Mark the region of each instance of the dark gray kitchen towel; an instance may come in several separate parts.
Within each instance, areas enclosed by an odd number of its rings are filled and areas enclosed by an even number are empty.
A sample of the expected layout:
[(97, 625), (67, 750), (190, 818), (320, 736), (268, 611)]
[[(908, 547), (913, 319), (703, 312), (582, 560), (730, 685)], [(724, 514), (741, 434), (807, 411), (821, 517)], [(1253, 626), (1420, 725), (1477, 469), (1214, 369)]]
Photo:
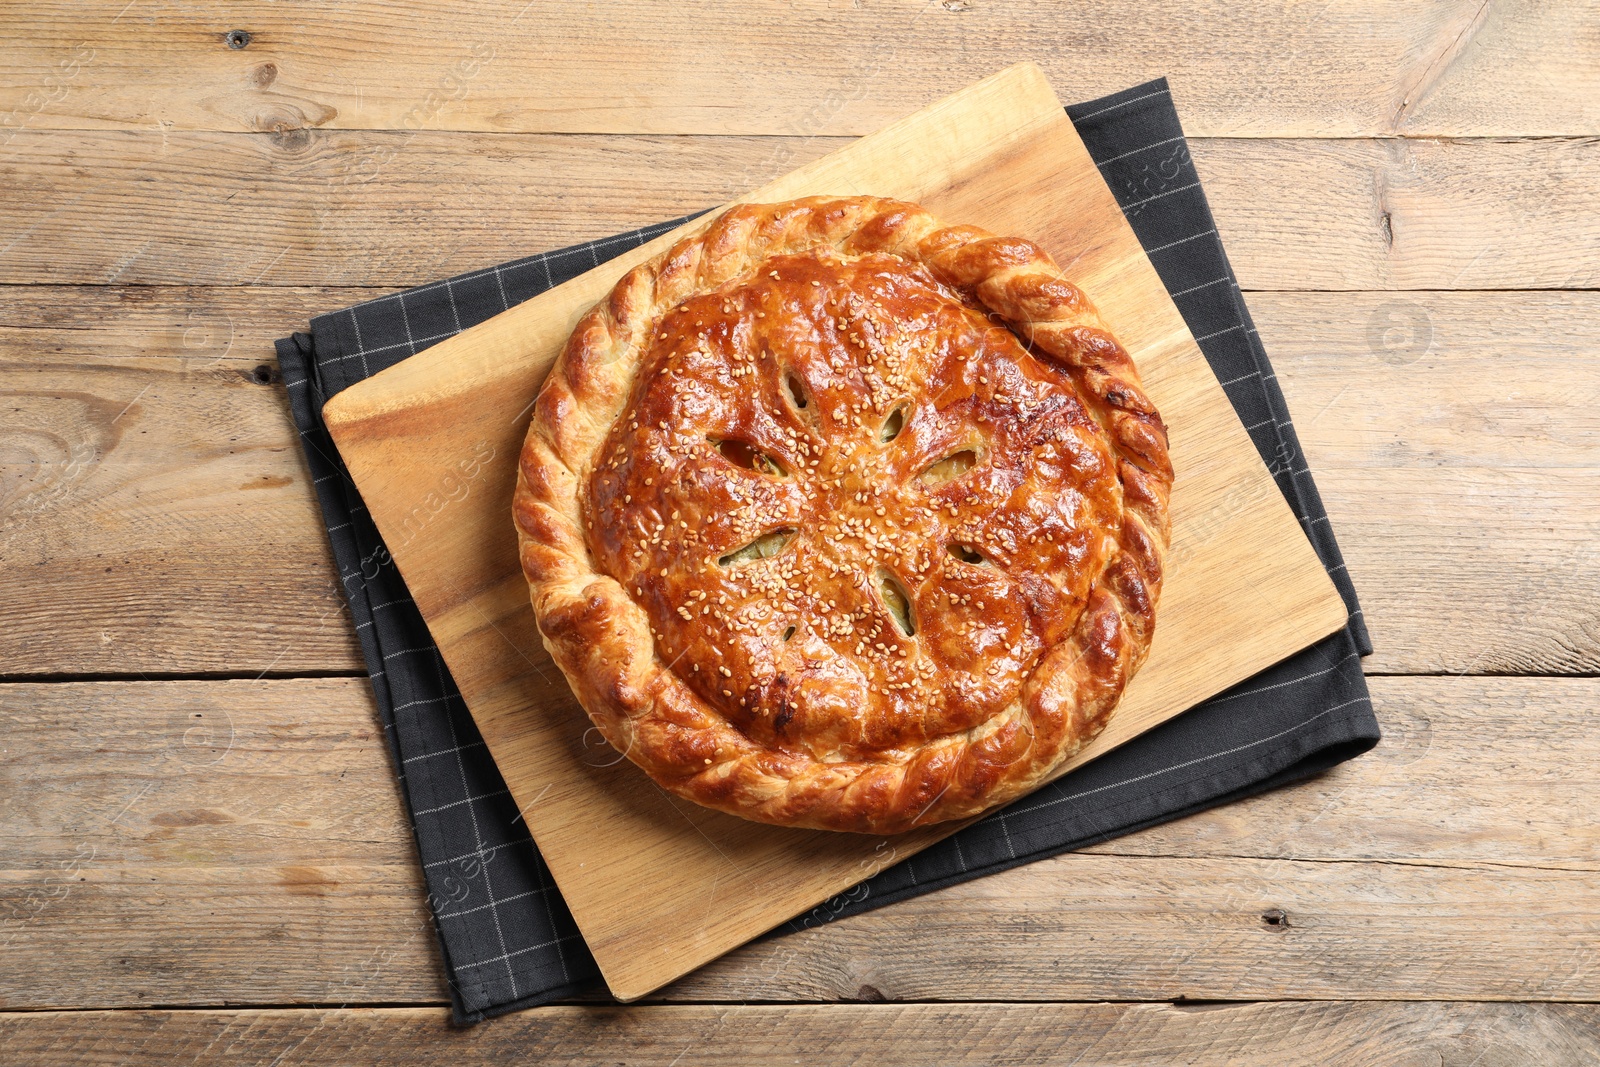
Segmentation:
[[(1349, 627), (912, 858), (896, 863), (773, 932), (801, 929), (1109, 838), (1303, 778), (1370, 749), (1380, 737), (1359, 661), (1371, 648), (1354, 593), (1272, 370), (1227, 262), (1164, 79), (1067, 109), (1223, 387), (1350, 608)], [(678, 225), (682, 219), (436, 282), (316, 318), (309, 331), (277, 342), (279, 364), (414, 827), (457, 1022), (465, 1024), (591, 988), (599, 973), (320, 419), (322, 403), (344, 388)], [(360, 983), (334, 983), (329, 1000), (357, 1002)]]

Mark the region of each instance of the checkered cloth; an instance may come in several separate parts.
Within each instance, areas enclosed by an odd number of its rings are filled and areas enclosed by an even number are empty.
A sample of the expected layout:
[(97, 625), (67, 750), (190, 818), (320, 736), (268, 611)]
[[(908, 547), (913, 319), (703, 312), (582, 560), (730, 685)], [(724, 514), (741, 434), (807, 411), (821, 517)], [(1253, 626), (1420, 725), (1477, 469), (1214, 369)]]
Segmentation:
[[(1351, 611), (1348, 628), (812, 910), (775, 932), (800, 929), (1106, 839), (1306, 777), (1370, 749), (1379, 735), (1359, 661), (1371, 651), (1360, 610), (1273, 373), (1228, 264), (1164, 80), (1066, 109)], [(319, 417), (322, 404), (341, 389), (677, 226), (676, 221), (437, 282), (317, 318), (309, 331), (277, 342), (279, 362), (416, 834), (458, 1023), (545, 1003), (591, 986), (599, 973)]]

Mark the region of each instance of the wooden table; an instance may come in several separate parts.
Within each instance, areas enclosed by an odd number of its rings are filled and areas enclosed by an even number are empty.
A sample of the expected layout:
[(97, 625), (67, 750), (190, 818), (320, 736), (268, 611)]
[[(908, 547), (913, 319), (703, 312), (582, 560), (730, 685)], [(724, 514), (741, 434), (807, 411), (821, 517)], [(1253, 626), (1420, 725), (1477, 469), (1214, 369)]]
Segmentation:
[[(1229, 3), (1210, 14), (1120, 0), (1093, 9), (983, 0), (588, 5), (238, 2), (218, 9), (145, 0), (72, 3), (9, 4), (0, 33), (0, 1015), (0, 1063), (29, 1062), (576, 1062), (920, 1062), (1564, 1064), (1600, 1061), (1600, 292), (1600, 13), (1591, 3)], [(1379, 647), (1366, 664), (1386, 739), (1373, 754), (1293, 788), (738, 952), (634, 1007), (566, 1004), (452, 1031), (412, 844), (269, 347), (315, 313), (426, 280), (707, 207), (1005, 65), (1028, 57), (1042, 63), (1066, 100), (1169, 74), (1223, 235), (1284, 386)]]

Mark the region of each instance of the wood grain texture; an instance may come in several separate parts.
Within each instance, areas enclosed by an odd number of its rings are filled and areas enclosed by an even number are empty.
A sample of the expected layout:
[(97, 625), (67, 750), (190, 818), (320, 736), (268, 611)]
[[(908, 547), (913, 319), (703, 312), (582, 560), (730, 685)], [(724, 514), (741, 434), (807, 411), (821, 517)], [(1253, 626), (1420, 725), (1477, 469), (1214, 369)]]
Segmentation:
[(1424, 865), (1076, 856), (1032, 865), (1000, 883), (985, 878), (843, 922), (836, 928), (737, 951), (678, 982), (666, 995), (691, 1001), (884, 999), (965, 1001), (1005, 996), (1021, 999), (1319, 999), (1337, 997), (1590, 1001), (1600, 993), (1594, 978), (1600, 922), (1586, 889), (1595, 872), (1508, 869), (1442, 870)]
[[(0, 389), (12, 415), (0, 433), (4, 508), (18, 520), (0, 520), (0, 560), (11, 564), (0, 608), (0, 659), (8, 673), (231, 672), (362, 669), (279, 385), (256, 384), (255, 368), (271, 364), (270, 339), (304, 326), (306, 318), (386, 291), (350, 289), (0, 286)], [(1367, 669), (1385, 672), (1592, 672), (1600, 669), (1600, 530), (1600, 294), (1582, 292), (1251, 294), (1249, 299), (1378, 642)], [(151, 483), (167, 486), (161, 508), (126, 516)], [(107, 444), (99, 427), (136, 399), (112, 427), (134, 426)], [(248, 450), (231, 454), (216, 441), (241, 430)], [(104, 560), (143, 559), (142, 577)], [(1522, 611), (1483, 610), (1482, 605), (1516, 602)], [(252, 599), (249, 614), (235, 610), (241, 590)], [(107, 553), (106, 530), (122, 553)]]
[[(1420, 677), (1371, 680), (1385, 740), (1369, 755), (1301, 784), (805, 933), (750, 946), (662, 994), (666, 999), (715, 1000), (1178, 998), (1599, 999), (1600, 831), (1587, 816), (1600, 768), (1600, 680)], [(365, 679), (246, 682), (74, 683), (0, 686), (0, 945), (0, 1008), (240, 1004), (438, 1003), (444, 997), (420, 880)], [(1287, 927), (1262, 921), (1273, 907), (1287, 912)], [(480, 890), (463, 872), (462, 901)]]
[(200, 999), (225, 1003), (257, 999), (267, 990), (298, 989), (297, 1002), (443, 998), (442, 972), (410, 828), (402, 809), (389, 756), (365, 678), (263, 682), (62, 683), (0, 687), (5, 756), (0, 765), (0, 887), (0, 1008), (107, 1002), (160, 1004)]
[[(0, 151), (0, 186), (26, 191), (0, 222), (0, 283), (291, 285), (411, 285), (697, 211), (726, 201), (846, 143), (840, 139), (791, 137), (621, 137), (300, 131), (259, 135), (172, 131), (70, 132), (25, 129)], [(1234, 267), (1247, 290), (1594, 288), (1600, 281), (1600, 141), (1591, 139), (1429, 141), (1424, 140), (1195, 140), (1192, 151)], [(1148, 188), (1160, 192), (1162, 177), (1153, 171)]]
[(1600, 690), (1594, 679), (1472, 678), (1443, 676), (1414, 678), (1376, 677), (1368, 679), (1384, 738), (1373, 752), (1309, 781), (1083, 850), (1110, 856), (1244, 858), (1317, 862), (1388, 862), (1458, 869), (1463, 877), (1492, 881), (1496, 867), (1600, 871), (1600, 827), (1579, 815), (1599, 771), (1573, 765), (1600, 730), (1585, 720)]
[(89, 1067), (173, 1063), (274, 1067), (321, 1063), (432, 1065), (443, 1055), (462, 1067), (505, 1063), (670, 1065), (679, 1063), (743, 1065), (759, 1062), (862, 1064), (877, 1067), (929, 1064), (1118, 1065), (1183, 1064), (1193, 1067), (1282, 1067), (1360, 1064), (1372, 1067), (1521, 1067), (1579, 1067), (1600, 1058), (1600, 1007), (1592, 1005), (1326, 1002), (1211, 1005), (1051, 1003), (947, 1005), (552, 1007), (515, 1014), (466, 1030), (453, 1029), (444, 1011), (426, 1008), (90, 1012), (0, 1015), (0, 1052), (15, 1062), (69, 1061)]
[[(1310, 782), (1099, 846), (954, 887), (817, 930), (743, 948), (668, 989), (666, 997), (699, 1000), (880, 996), (892, 999), (1062, 998), (1213, 999), (1331, 996), (1593, 1000), (1600, 927), (1591, 898), (1597, 842), (1580, 824), (1594, 771), (1574, 768), (1572, 745), (1595, 730), (1583, 721), (1600, 691), (1594, 680), (1373, 679), (1376, 708), (1388, 736), (1373, 753)], [(1493, 842), (1517, 821), (1532, 841), (1566, 839), (1557, 856)], [(1548, 747), (1548, 756), (1527, 758), (1532, 746)]]
[(1591, 292), (1251, 293), (1245, 297), (1289, 404), (1296, 429), (1318, 479), (1351, 469), (1474, 469), (1557, 470), (1581, 480), (1600, 467), (1600, 294)]
[[(1600, 45), (1594, 11), (1584, 4), (1364, 1), (1312, 8), (1280, 0), (1218, 6), (1173, 5), (1157, 9), (1126, 0), (1066, 12), (1044, 0), (1008, 4), (984, 0), (761, 3), (713, 2), (687, 10), (656, 0), (578, 7), (497, 0), (446, 13), (424, 3), (247, 2), (230, 5), (226, 15), (159, 0), (57, 3), (28, 4), (11, 15), (0, 81), (0, 113), (10, 127), (265, 130), (309, 127), (594, 133), (862, 134), (1018, 60), (1039, 61), (1065, 101), (1091, 98), (1164, 73), (1171, 78), (1191, 134), (1240, 136), (1587, 134), (1600, 133)], [(224, 35), (235, 28), (252, 34), (247, 48), (230, 48)]]
[[(613, 993), (630, 1001), (847, 888), (881, 867), (887, 849), (908, 856), (957, 829), (948, 822), (889, 837), (774, 828), (680, 802), (621, 759), (607, 763), (589, 748), (594, 731), (548, 656), (535, 625), (507, 509), (532, 399), (575, 324), (631, 266), (666, 248), (700, 224), (688, 224), (343, 391), (322, 409), (332, 436), (519, 807), (540, 811), (529, 827)], [(1055, 770), (1057, 774), (1096, 757), (1344, 626), (1347, 611), (1092, 161), (1037, 68), (1022, 63), (750, 194), (756, 202), (868, 189), (924, 205), (936, 216), (1034, 240), (1070, 267), (1072, 280), (1092, 297), (1109, 331), (1138, 356), (1142, 385), (1167, 425), (1176, 478), (1171, 495), (1172, 547), (1165, 560), (1159, 624), (1148, 658), (1105, 730)], [(457, 483), (463, 457), (503, 456), (443, 522), (421, 527), (440, 506), (437, 486)], [(686, 912), (704, 908), (705, 919), (686, 923)]]
[(0, 293), (0, 544), (6, 591), (0, 602), (0, 672), (128, 674), (182, 671), (250, 673), (356, 669), (359, 653), (299, 447), (275, 374), (270, 339), (296, 328), (324, 297), (293, 290), (257, 289), (249, 299), (225, 290), (206, 293), (138, 287), (91, 291), (4, 287)]
[[(1532, 293), (1517, 295), (1425, 294), (1251, 295), (1263, 335), (1366, 613), (1377, 651), (1367, 662), (1368, 671), (1592, 672), (1600, 666), (1600, 609), (1592, 594), (1600, 585), (1600, 388), (1600, 302), (1594, 294)], [(1487, 618), (1498, 631), (1492, 640), (1476, 636)]]
[[(1592, 135), (1600, 131), (1600, 37), (1594, 5), (1472, 0), (1158, 7), (1114, 0), (1078, 12), (1037, 0), (804, 0), (788, 5), (562, 5), (251, 1), (214, 10), (162, 0), (10, 5), (0, 26), (0, 187), (9, 191), (0, 241), (0, 672), (234, 671), (340, 670), (359, 668), (314, 510), (277, 389), (241, 381), (290, 327), (377, 290), (295, 290), (292, 285), (406, 285), (709, 206), (1016, 59), (1037, 58), (1068, 100), (1168, 73), (1236, 271), (1250, 295), (1379, 643), (1369, 671), (1600, 671), (1594, 432), (1599, 317), (1591, 293), (1316, 293), (1323, 290), (1595, 287), (1597, 162)], [(1333, 996), (1596, 997), (1594, 945), (1594, 679), (1373, 678), (1385, 743), (1321, 779), (984, 881), (1000, 896), (1017, 877), (1047, 926), (979, 894), (930, 897), (978, 922), (854, 923), (752, 949), (668, 997), (957, 996)], [(421, 888), (363, 679), (0, 687), (0, 1007), (443, 1002), (437, 958), (420, 914)], [(1590, 1005), (1361, 1002), (1216, 1006), (1029, 1004), (548, 1009), (453, 1032), (442, 1010), (0, 1013), (0, 1060), (9, 1062), (344, 1061), (740, 1062), (857, 1057), (863, 1062), (1571, 1064), (1600, 1061)], [(1266, 952), (1251, 940), (1263, 899), (1289, 913)], [(249, 451), (230, 456), (215, 442), (222, 422), (237, 429)], [(248, 48), (225, 47), (233, 28), (254, 32)], [(1517, 141), (1385, 140), (1517, 136)]]

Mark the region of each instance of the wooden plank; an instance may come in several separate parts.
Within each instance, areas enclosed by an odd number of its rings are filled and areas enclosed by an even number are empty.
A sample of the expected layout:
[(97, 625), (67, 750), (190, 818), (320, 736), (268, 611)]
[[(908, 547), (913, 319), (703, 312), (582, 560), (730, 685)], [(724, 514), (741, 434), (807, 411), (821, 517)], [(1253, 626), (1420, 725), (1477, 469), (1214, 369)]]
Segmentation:
[(1368, 679), (1384, 737), (1376, 750), (1314, 779), (1083, 850), (1109, 856), (1173, 856), (1350, 862), (1376, 861), (1458, 868), (1464, 877), (1475, 867), (1492, 881), (1494, 868), (1532, 867), (1577, 871), (1600, 871), (1600, 825), (1577, 816), (1596, 771), (1574, 770), (1572, 760), (1600, 735), (1600, 729), (1582, 722), (1600, 691), (1593, 680), (1549, 680), (1529, 678), (1375, 677)]
[(816, 1006), (721, 1006), (551, 1007), (522, 1012), (464, 1030), (452, 1028), (444, 1011), (426, 1008), (92, 1012), (59, 1012), (0, 1015), (0, 1050), (13, 1062), (125, 1065), (181, 1063), (286, 1066), (327, 1062), (434, 1065), (442, 1054), (464, 1067), (517, 1061), (550, 1065), (625, 1062), (630, 1065), (812, 1063), (864, 1064), (879, 1067), (930, 1064), (1184, 1064), (1190, 1067), (1354, 1063), (1540, 1064), (1544, 1067), (1577, 1067), (1600, 1058), (1600, 1008), (1595, 1005), (1329, 1002), (1196, 1005), (1170, 1004), (895, 1004)]
[(1600, 336), (1600, 302), (1591, 294), (1431, 294), (1251, 294), (1251, 301), (1356, 585), (1377, 647), (1368, 671), (1518, 672), (1545, 673), (1595, 671), (1600, 664), (1600, 610), (1590, 592), (1600, 586)]
[[(1600, 579), (1600, 520), (1596, 507), (1600, 470), (1415, 468), (1383, 470), (1357, 468), (1319, 472), (1318, 481), (1380, 651), (1369, 660), (1368, 671), (1558, 673), (1593, 672), (1600, 663), (1600, 606), (1592, 595)], [(1405, 521), (1395, 522), (1390, 510), (1405, 512)]]
[[(803, 0), (777, 14), (727, 0), (697, 5), (692, 17), (659, 1), (528, 8), (523, 0), (496, 0), (444, 15), (425, 3), (244, 3), (231, 5), (226, 20), (167, 0), (66, 5), (58, 0), (13, 12), (0, 77), (3, 126), (252, 130), (301, 127), (624, 133), (862, 134), (1020, 59), (1038, 61), (1064, 100), (1087, 99), (1164, 73), (1170, 75), (1190, 131), (1207, 136), (1600, 133), (1600, 49), (1587, 5), (1363, 0), (1315, 10), (1284, 2), (1162, 8), (1117, 0), (1076, 18), (1041, 0), (1020, 3)], [(246, 48), (230, 48), (225, 33), (234, 28), (252, 34)]]
[(260, 288), (245, 299), (227, 290), (185, 291), (130, 287), (96, 291), (0, 288), (0, 387), (7, 409), (0, 434), (0, 563), (7, 591), (0, 605), (0, 671), (8, 675), (67, 672), (135, 675), (173, 671), (249, 673), (360, 669), (360, 656), (299, 446), (276, 377), (270, 341), (300, 326), (326, 295)]
[[(1592, 1000), (1600, 921), (1593, 892), (1596, 843), (1589, 828), (1569, 837), (1594, 786), (1592, 769), (1578, 770), (1567, 744), (1596, 732), (1582, 721), (1600, 693), (1594, 680), (1373, 678), (1376, 708), (1391, 735), (1373, 754), (1286, 792), (1230, 806), (1097, 847), (950, 888), (829, 926), (746, 947), (666, 990), (668, 999), (824, 999), (869, 990), (890, 999), (1393, 997)], [(1524, 821), (1525, 843), (1505, 839), (1510, 824)], [(1529, 811), (1508, 798), (1515, 791), (1534, 802)]]
[[(1243, 286), (1248, 289), (1486, 289), (1593, 288), (1600, 280), (1600, 266), (1580, 251), (1600, 241), (1600, 184), (1592, 177), (1600, 167), (1600, 142), (1567, 140), (1423, 141), (1393, 139), (1376, 141), (1199, 141), (1192, 150), (1222, 237)], [(1301, 265), (1290, 270), (1288, 257), (1306, 256)]]
[[(380, 293), (378, 289), (208, 288), (0, 286), (0, 386), (12, 413), (0, 436), (5, 508), (21, 521), (0, 521), (0, 559), (9, 565), (0, 611), (0, 662), (10, 674), (358, 670), (362, 663), (344, 614), (280, 387), (255, 384), (254, 369), (271, 361), (269, 341), (305, 324), (307, 316)], [(1600, 537), (1592, 502), (1600, 496), (1600, 294), (1526, 293), (1251, 293), (1249, 300), (1286, 392), (1379, 646), (1369, 671), (1600, 671), (1600, 628), (1591, 591), (1600, 583)], [(104, 424), (133, 401), (112, 427), (135, 427), (96, 452)], [(1479, 604), (1537, 603), (1537, 611), (1482, 611)], [(164, 485), (160, 508), (143, 507), (150, 485)], [(137, 575), (119, 561), (140, 560)]]
[[(540, 805), (534, 836), (614, 994), (632, 1000), (858, 882), (889, 846), (908, 856), (957, 829), (934, 825), (890, 839), (779, 829), (677, 803), (682, 820), (661, 820), (664, 791), (626, 762), (602, 774), (571, 759), (590, 725), (544, 654), (505, 508), (516, 481), (515, 464), (498, 465), (444, 523), (414, 537), (416, 516), (429, 512), (427, 487), (455, 480), (460, 456), (519, 453), (532, 400), (575, 323), (633, 265), (669, 248), (682, 232), (662, 237), (340, 393), (323, 410), (333, 436), (519, 806)], [(868, 187), (927, 205), (941, 216), (1036, 240), (1071, 269), (1112, 331), (1138, 358), (1144, 386), (1169, 427), (1173, 468), (1172, 551), (1162, 592), (1159, 637), (1107, 729), (1056, 773), (1089, 761), (1344, 626), (1348, 613), (1100, 174), (1037, 68), (1022, 63), (785, 177), (751, 197), (774, 200)], [(704, 921), (686, 923), (685, 909), (716, 899)], [(715, 896), (732, 879), (745, 888), (734, 904)]]
[(67, 683), (0, 687), (0, 720), (7, 740), (0, 768), (0, 976), (0, 1008), (101, 1004), (226, 1003), (290, 995), (296, 1003), (444, 999), (442, 972), (413, 842), (365, 678), (286, 681)]
[(1600, 465), (1600, 295), (1590, 292), (1460, 293), (1445, 292), (1282, 293), (1253, 291), (1245, 296), (1288, 401), (1298, 434), (1320, 482), (1323, 473), (1351, 469), (1562, 469), (1578, 480)]
[[(877, 996), (942, 999), (1351, 998), (1594, 999), (1600, 996), (1595, 933), (1600, 930), (1599, 831), (1588, 815), (1600, 765), (1600, 679), (1373, 678), (1374, 700), (1387, 737), (1373, 753), (1307, 783), (797, 935), (750, 946), (664, 993), (673, 1000), (815, 1000)], [(0, 685), (5, 761), (0, 763), (0, 1008), (107, 1007), (229, 1002), (262, 1004), (440, 1002), (443, 996), (431, 933), (421, 919), (422, 888), (364, 679)], [(1275, 907), (1287, 913), (1287, 927), (1262, 920)]]
[[(19, 132), (0, 155), (0, 185), (28, 192), (0, 224), (0, 282), (406, 286), (721, 204), (845, 142), (830, 138), (628, 137), (295, 131), (267, 135), (179, 132), (62, 132), (29, 129)], [(1249, 289), (1537, 289), (1600, 286), (1600, 261), (1590, 253), (1600, 239), (1600, 140), (1451, 140), (1198, 140), (1192, 149), (1235, 268)]]
[(677, 983), (663, 996), (687, 1000), (825, 1000), (876, 994), (892, 1000), (1062, 999), (1319, 999), (1337, 997), (1539, 1000), (1594, 1000), (1600, 989), (1594, 978), (1600, 917), (1589, 892), (1595, 873), (1488, 866), (1443, 869), (1412, 864), (1108, 857), (1084, 854), (1024, 868), (1001, 882), (980, 880), (842, 922), (823, 932), (808, 932), (734, 952)]

